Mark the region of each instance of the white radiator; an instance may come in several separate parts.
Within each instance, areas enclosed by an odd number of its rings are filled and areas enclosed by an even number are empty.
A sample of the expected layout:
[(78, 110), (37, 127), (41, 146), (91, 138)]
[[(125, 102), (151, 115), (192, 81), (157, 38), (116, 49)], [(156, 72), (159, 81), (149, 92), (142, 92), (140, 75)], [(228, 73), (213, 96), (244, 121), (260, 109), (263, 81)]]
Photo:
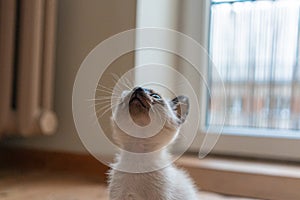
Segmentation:
[(57, 124), (56, 116), (52, 110), (54, 69), (56, 13), (56, 0), (0, 0), (0, 137), (15, 134), (26, 136), (37, 134), (50, 134), (55, 131)]

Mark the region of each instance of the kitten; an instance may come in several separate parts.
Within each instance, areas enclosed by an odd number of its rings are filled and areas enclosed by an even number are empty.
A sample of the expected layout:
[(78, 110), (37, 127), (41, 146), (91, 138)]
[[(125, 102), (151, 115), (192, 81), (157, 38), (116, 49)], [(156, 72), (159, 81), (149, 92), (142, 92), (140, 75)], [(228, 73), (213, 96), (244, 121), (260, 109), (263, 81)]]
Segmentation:
[[(185, 120), (187, 116), (189, 108), (189, 102), (187, 97), (183, 96), (177, 97), (171, 101), (168, 101), (150, 89), (137, 87), (130, 91), (123, 92), (120, 102), (113, 112), (113, 116), (112, 125), (114, 130), (113, 137), (116, 143), (122, 149), (116, 160), (109, 174), (110, 178), (109, 185), (109, 196), (111, 200), (193, 200), (197, 199), (197, 191), (192, 181), (185, 172), (177, 168), (172, 164), (171, 157), (166, 147), (175, 140), (178, 134), (181, 125)], [(156, 134), (147, 130), (162, 126), (158, 130)], [(135, 132), (134, 134), (128, 133), (128, 131)], [(135, 130), (144, 130), (139, 132)]]

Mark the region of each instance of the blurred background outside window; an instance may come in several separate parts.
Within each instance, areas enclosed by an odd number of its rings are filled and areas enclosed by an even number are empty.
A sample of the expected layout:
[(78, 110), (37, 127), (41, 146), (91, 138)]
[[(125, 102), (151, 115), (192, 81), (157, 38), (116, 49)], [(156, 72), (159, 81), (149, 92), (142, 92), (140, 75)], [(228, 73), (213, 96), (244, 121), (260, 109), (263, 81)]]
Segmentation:
[[(268, 131), (274, 131), (282, 137), (293, 136), (300, 137), (300, 60), (300, 1), (285, 0), (265, 1), (230, 1), (212, 0), (210, 8), (210, 25), (209, 48), (210, 55), (219, 72), (224, 82), (227, 96), (226, 106), (227, 114), (225, 124), (225, 128), (240, 128), (240, 130), (247, 130)], [(217, 106), (221, 106), (224, 104), (218, 102), (224, 101), (225, 97), (220, 95), (220, 83), (215, 74), (209, 73), (210, 83), (211, 95), (207, 112), (207, 125), (212, 125), (216, 126), (221, 125), (222, 118), (217, 116), (223, 116), (223, 113), (218, 113), (223, 109)], [(243, 131), (239, 132), (243, 135)]]

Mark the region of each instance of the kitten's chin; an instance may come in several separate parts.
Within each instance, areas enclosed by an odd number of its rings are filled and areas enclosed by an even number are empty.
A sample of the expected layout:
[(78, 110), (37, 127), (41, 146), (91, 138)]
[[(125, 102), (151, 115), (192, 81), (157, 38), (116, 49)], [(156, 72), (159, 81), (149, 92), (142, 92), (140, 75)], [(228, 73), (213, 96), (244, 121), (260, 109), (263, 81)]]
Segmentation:
[(130, 116), (134, 123), (138, 125), (139, 126), (146, 126), (150, 124), (151, 120), (149, 114), (149, 109), (146, 108), (142, 106), (139, 102), (133, 101), (129, 106), (129, 112)]
[(144, 115), (146, 114), (140, 114), (140, 116), (138, 115), (131, 115), (131, 117), (134, 123), (139, 126), (144, 127), (150, 124), (151, 120), (148, 114)]

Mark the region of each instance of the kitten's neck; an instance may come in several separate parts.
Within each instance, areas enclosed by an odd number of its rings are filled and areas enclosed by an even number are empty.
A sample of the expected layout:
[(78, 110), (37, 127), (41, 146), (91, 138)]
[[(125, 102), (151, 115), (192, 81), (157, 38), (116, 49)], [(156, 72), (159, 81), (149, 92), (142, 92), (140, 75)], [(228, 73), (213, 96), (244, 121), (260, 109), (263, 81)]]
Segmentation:
[(117, 170), (133, 173), (142, 173), (154, 171), (161, 169), (170, 165), (172, 162), (171, 156), (167, 149), (163, 149), (161, 150), (149, 153), (133, 153), (125, 151), (121, 151), (117, 159), (117, 162), (112, 167)]

